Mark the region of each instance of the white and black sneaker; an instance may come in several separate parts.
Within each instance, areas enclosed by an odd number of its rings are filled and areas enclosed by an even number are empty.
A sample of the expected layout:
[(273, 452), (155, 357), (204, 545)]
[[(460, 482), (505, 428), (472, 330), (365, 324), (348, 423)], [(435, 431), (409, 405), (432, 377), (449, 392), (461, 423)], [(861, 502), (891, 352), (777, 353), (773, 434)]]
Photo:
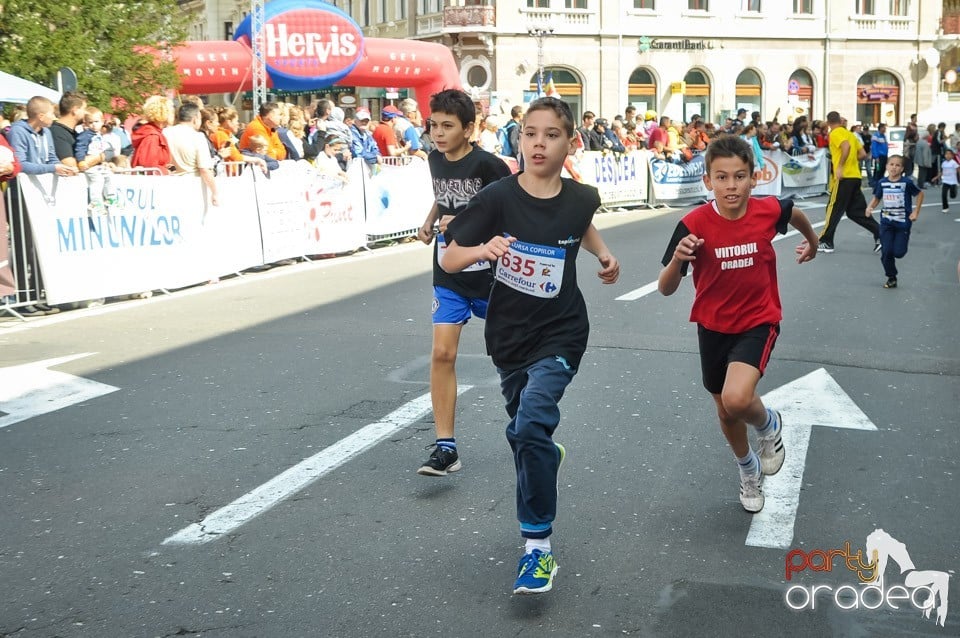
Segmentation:
[(434, 448), (429, 458), (417, 471), (418, 474), (426, 476), (445, 476), (449, 473), (459, 471), (462, 467), (456, 450), (443, 447), (436, 445), (431, 445), (426, 448)]
[(779, 412), (771, 411), (775, 418), (775, 429), (773, 433), (765, 437), (759, 437), (758, 444), (758, 453), (762, 474), (767, 476), (776, 474), (781, 468), (784, 462), (785, 456), (785, 448), (781, 438), (783, 423), (782, 418)]
[(765, 501), (762, 486), (762, 474), (758, 474), (752, 475), (740, 475), (740, 501), (745, 511), (752, 513), (756, 513), (762, 510)]

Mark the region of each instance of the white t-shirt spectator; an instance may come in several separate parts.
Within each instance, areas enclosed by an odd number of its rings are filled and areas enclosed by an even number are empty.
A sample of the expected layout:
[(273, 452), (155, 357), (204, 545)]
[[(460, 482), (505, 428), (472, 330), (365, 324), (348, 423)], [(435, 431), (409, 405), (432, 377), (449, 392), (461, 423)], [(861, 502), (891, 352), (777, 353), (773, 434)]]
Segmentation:
[(197, 174), (198, 169), (213, 169), (214, 164), (209, 145), (201, 133), (196, 130), (189, 124), (179, 124), (162, 129), (167, 140), (172, 162), (175, 166), (174, 174)]

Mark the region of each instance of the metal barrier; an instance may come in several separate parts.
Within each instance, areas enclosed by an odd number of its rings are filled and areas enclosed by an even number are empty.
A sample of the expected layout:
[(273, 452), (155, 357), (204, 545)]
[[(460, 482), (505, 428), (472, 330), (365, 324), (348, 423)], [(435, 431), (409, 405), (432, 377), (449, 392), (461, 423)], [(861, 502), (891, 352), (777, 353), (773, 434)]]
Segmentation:
[(401, 167), (406, 166), (416, 161), (423, 161), (416, 157), (408, 155), (399, 156), (381, 157), (381, 164), (385, 166), (390, 166)]
[(242, 175), (250, 164), (244, 161), (223, 161), (217, 163), (215, 167), (215, 174), (218, 176), (234, 177)]
[(132, 175), (143, 175), (162, 176), (164, 173), (159, 167), (134, 167), (132, 168), (116, 169), (113, 173)]
[(26, 208), (20, 191), (16, 186), (16, 181), (11, 181), (5, 190), (3, 197), (9, 223), (9, 237), (0, 237), (0, 241), (9, 241), (9, 256), (8, 261), (16, 291), (12, 296), (0, 298), (0, 314), (10, 314), (22, 320), (25, 318), (16, 310), (42, 301), (42, 283), (39, 278), (40, 268), (26, 214)]

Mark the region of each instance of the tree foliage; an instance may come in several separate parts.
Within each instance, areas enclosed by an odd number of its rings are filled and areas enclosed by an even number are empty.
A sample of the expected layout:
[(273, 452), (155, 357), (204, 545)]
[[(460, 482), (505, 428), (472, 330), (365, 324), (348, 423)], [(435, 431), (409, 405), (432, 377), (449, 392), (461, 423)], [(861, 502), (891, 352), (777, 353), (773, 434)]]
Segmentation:
[(186, 16), (179, 8), (176, 0), (140, 0), (128, 3), (98, 0), (0, 0), (0, 70), (55, 88), (54, 78), (61, 67), (69, 67), (77, 73), (79, 90), (87, 94), (90, 103), (106, 111), (122, 113), (138, 108), (145, 96), (179, 85), (174, 63), (168, 59), (161, 60), (147, 49), (163, 51), (186, 38)]

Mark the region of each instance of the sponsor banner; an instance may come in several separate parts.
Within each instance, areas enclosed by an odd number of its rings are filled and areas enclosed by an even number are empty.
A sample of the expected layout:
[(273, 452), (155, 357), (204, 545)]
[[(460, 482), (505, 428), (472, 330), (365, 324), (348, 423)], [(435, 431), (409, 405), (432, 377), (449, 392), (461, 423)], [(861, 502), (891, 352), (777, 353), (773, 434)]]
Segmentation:
[(781, 165), (789, 157), (777, 149), (776, 151), (763, 151), (764, 167), (757, 170), (757, 183), (753, 190), (752, 194), (756, 196), (779, 196), (781, 193)]
[(683, 164), (675, 164), (671, 162), (650, 158), (649, 162), (650, 170), (650, 182), (653, 198), (658, 203), (674, 203), (684, 200), (703, 200), (707, 198), (708, 192), (704, 183), (705, 165), (703, 155), (695, 155), (691, 161)]
[(362, 174), (356, 160), (350, 167), (347, 184), (321, 176), (307, 161), (281, 162), (280, 168), (271, 171), (269, 177), (256, 173), (256, 199), (259, 211), (264, 263), (302, 256), (350, 251), (365, 245), (363, 215)]
[(373, 172), (365, 182), (366, 194), (366, 232), (369, 237), (396, 236), (404, 234), (415, 235), (435, 202), (429, 167), (426, 161), (415, 159), (402, 166), (380, 165), (379, 170)]
[(813, 153), (796, 156), (787, 156), (781, 153), (783, 157), (781, 168), (783, 187), (791, 189), (805, 189), (816, 186), (816, 192), (825, 192), (828, 178), (828, 169), (825, 149), (820, 148)]
[(596, 187), (603, 205), (633, 205), (646, 204), (648, 197), (648, 178), (647, 159), (648, 153), (637, 151), (625, 153), (605, 153), (597, 151), (587, 151), (578, 158), (577, 167), (582, 182)]
[(115, 175), (113, 180), (119, 202), (110, 214), (90, 216), (87, 212), (87, 186), (83, 177), (61, 179), (52, 175), (32, 176), (18, 176), (33, 233), (48, 303), (62, 303), (164, 288), (181, 288), (263, 262), (255, 208), (248, 204), (254, 199), (253, 184), (249, 177), (219, 178), (220, 207), (207, 206), (207, 195), (198, 176), (162, 176)]

